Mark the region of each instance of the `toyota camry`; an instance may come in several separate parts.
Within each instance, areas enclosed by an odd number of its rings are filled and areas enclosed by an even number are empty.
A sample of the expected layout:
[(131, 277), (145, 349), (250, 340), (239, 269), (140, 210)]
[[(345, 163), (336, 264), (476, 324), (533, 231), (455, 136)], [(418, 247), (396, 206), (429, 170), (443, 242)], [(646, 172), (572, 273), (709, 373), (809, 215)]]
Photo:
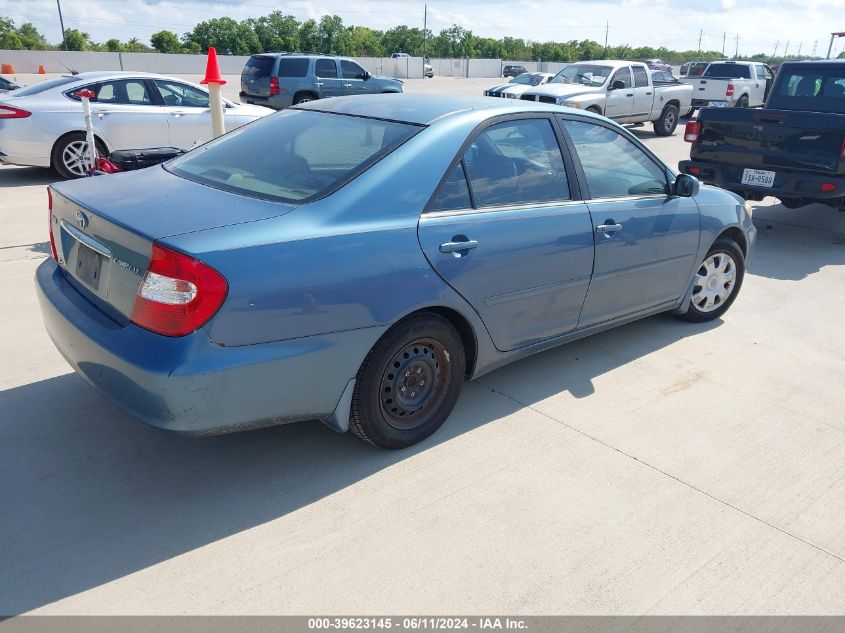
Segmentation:
[(534, 353), (650, 315), (670, 311), (691, 322), (720, 318), (738, 296), (756, 233), (742, 199), (675, 172), (621, 126), (591, 113), (518, 100), (412, 95), (376, 95), (315, 101), (260, 119), (165, 164), (131, 173), (60, 183), (50, 186), (49, 234), (53, 255), (38, 267), (36, 282), (47, 330), (58, 349), (83, 378), (134, 417), (155, 427), (202, 434), (314, 419), (380, 446), (399, 449), (425, 439), (448, 419), (465, 381)]

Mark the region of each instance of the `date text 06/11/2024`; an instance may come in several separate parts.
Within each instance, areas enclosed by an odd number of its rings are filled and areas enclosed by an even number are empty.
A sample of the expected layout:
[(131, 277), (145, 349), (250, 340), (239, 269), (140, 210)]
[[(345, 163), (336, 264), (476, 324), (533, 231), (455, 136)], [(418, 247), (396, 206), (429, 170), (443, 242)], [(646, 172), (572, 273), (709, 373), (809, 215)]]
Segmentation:
[(398, 618), (386, 617), (352, 617), (308, 618), (308, 630), (388, 630), (392, 629), (409, 631), (420, 630), (436, 631), (453, 630), (524, 630), (528, 627), (525, 621), (517, 618), (499, 617), (426, 617), (419, 616)]

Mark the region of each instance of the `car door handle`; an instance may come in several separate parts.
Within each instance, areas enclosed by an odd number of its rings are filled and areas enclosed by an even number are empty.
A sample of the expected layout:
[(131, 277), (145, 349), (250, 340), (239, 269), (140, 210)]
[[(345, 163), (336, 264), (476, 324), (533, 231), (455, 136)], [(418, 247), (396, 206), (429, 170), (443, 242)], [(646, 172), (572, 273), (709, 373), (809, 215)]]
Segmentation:
[(315, 82), (314, 86), (315, 85), (317, 87), (322, 87), (324, 85), (323, 82)]
[(626, 96), (628, 97), (632, 97), (635, 95), (632, 93), (627, 93)]
[(646, 94), (645, 92), (646, 96), (650, 96), (654, 93), (650, 92), (646, 92)]
[(622, 230), (622, 225), (615, 223), (605, 223), (607, 224), (597, 225), (596, 228), (596, 232), (605, 235), (610, 236), (610, 234), (615, 233)]
[(347, 84), (343, 84), (343, 87), (347, 88), (351, 88), (352, 86), (352, 84), (350, 83), (345, 83)]
[(463, 241), (454, 241), (442, 243), (439, 247), (439, 251), (444, 254), (453, 253), (458, 253), (462, 251), (466, 251), (477, 247), (479, 243), (475, 240), (465, 240)]

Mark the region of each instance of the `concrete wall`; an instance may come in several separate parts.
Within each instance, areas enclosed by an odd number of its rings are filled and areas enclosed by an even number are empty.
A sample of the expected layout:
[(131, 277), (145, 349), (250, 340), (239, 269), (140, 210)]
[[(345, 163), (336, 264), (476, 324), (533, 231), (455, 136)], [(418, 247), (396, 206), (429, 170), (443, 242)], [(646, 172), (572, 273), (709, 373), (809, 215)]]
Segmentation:
[[(206, 55), (146, 53), (72, 52), (56, 51), (0, 50), (0, 63), (12, 65), (16, 73), (36, 73), (39, 65), (43, 65), (47, 73), (64, 73), (68, 67), (80, 72), (93, 71), (113, 71), (118, 70), (156, 72), (166, 74), (205, 74)], [(393, 59), (389, 58), (353, 58), (372, 73), (401, 78), (423, 78), (423, 61), (421, 57)], [(249, 56), (233, 56), (223, 55), (218, 57), (222, 74), (240, 74)]]

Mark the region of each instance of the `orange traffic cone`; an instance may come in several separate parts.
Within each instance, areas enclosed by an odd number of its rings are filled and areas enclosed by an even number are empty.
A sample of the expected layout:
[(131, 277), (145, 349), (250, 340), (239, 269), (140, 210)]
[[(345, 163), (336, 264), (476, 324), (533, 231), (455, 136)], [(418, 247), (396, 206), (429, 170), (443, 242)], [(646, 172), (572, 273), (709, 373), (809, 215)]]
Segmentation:
[(39, 65), (38, 68), (38, 74), (46, 74), (45, 68), (44, 65)]
[(13, 67), (12, 64), (2, 63), (4, 64), (0, 64), (0, 74), (14, 74), (15, 72)]
[(215, 47), (209, 47), (208, 52), (207, 66), (205, 76), (201, 83), (202, 84), (214, 84), (223, 85), (227, 82), (222, 79), (220, 71)]

